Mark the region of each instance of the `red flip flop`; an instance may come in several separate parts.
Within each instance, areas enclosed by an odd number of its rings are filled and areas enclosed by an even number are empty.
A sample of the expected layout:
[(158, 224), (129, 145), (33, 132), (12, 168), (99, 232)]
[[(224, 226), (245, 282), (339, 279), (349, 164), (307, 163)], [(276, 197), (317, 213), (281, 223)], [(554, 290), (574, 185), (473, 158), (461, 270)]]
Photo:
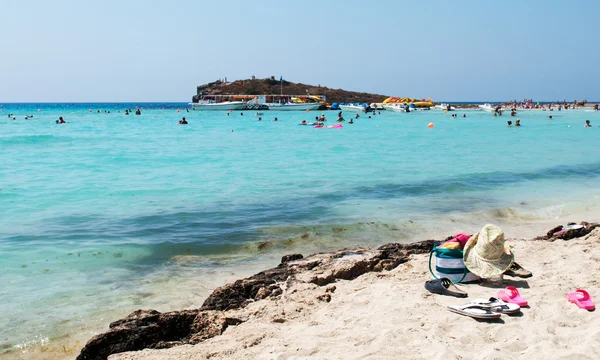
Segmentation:
[(595, 310), (595, 305), (591, 299), (590, 295), (586, 290), (578, 289), (568, 294), (567, 295), (568, 301), (577, 305), (579, 308), (587, 310)]
[(516, 288), (512, 286), (508, 286), (507, 288), (499, 291), (497, 295), (498, 298), (503, 301), (516, 304), (522, 307), (527, 306), (528, 306), (528, 302), (520, 296), (519, 292)]

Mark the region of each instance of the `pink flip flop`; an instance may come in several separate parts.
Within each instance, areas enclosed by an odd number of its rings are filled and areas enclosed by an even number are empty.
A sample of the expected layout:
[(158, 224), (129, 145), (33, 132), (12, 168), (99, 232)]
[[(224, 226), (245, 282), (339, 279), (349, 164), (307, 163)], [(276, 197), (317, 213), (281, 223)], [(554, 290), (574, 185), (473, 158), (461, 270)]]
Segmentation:
[(519, 292), (516, 288), (512, 286), (508, 286), (507, 288), (499, 291), (497, 295), (498, 298), (503, 301), (516, 304), (522, 307), (527, 306), (528, 306), (528, 302), (520, 296)]
[(568, 301), (577, 305), (579, 308), (587, 310), (595, 310), (595, 305), (591, 299), (590, 295), (586, 290), (578, 289), (568, 294), (567, 295)]

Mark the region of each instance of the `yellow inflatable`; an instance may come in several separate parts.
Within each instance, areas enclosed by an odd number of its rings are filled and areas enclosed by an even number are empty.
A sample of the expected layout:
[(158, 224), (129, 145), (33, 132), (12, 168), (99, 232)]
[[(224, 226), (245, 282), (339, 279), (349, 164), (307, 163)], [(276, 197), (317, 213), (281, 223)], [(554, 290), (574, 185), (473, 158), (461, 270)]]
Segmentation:
[(413, 104), (416, 108), (423, 107), (430, 107), (434, 106), (432, 99), (428, 99), (428, 101), (423, 101), (426, 99), (424, 99), (420, 101), (416, 101), (416, 99), (412, 98), (411, 98), (389, 97), (383, 101), (383, 104), (398, 104), (396, 103), (405, 104)]

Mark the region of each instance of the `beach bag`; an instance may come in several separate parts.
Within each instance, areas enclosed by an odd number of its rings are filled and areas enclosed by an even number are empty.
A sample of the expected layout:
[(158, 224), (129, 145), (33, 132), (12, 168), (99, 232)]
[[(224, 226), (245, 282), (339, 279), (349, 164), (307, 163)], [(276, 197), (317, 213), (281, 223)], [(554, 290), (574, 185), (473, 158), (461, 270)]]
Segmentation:
[[(479, 281), (479, 277), (469, 271), (464, 264), (463, 257), (463, 250), (454, 250), (434, 247), (430, 253), (429, 262), (429, 270), (433, 277), (437, 279), (444, 277), (449, 279), (455, 283), (466, 283)], [(435, 269), (432, 269), (432, 260), (435, 256)]]

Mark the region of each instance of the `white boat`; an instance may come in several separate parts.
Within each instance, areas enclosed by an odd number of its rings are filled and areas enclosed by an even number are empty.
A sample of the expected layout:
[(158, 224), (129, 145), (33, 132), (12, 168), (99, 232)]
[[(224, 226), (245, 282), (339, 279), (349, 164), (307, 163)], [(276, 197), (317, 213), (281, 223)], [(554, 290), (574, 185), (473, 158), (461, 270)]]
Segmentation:
[(415, 108), (411, 108), (407, 105), (405, 104), (394, 103), (392, 104), (385, 104), (384, 107), (386, 110), (396, 112), (412, 112), (418, 110)]
[(455, 107), (450, 105), (451, 104), (441, 103), (443, 104), (438, 104), (434, 106), (435, 109), (442, 110), (451, 111), (455, 111), (456, 109)]
[(266, 103), (270, 110), (277, 111), (298, 111), (315, 110), (320, 109), (321, 103), (316, 102), (312, 103)]
[(222, 111), (233, 110), (239, 110), (243, 109), (247, 102), (241, 101), (232, 101), (216, 102), (212, 100), (202, 100), (196, 103), (190, 103), (192, 110), (218, 110)]
[(344, 111), (353, 112), (365, 112), (367, 111), (367, 107), (361, 104), (345, 104), (343, 105), (339, 105), (340, 110)]
[(478, 105), (478, 108), (481, 110), (491, 112), (495, 112), (497, 107), (491, 104), (487, 103), (486, 104), (480, 105)]

